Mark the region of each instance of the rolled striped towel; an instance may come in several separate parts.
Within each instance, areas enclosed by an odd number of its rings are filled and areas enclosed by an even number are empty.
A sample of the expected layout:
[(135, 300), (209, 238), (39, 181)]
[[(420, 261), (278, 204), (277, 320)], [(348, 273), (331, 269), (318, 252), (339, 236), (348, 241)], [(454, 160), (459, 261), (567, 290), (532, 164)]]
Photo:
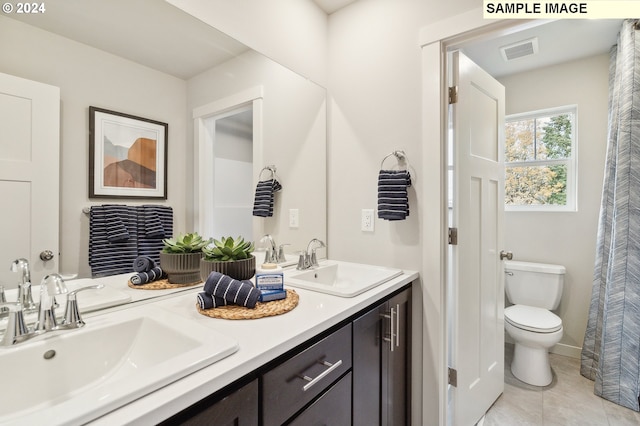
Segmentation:
[(197, 296), (197, 302), (201, 309), (209, 309), (227, 305), (227, 301), (223, 298), (220, 298), (212, 295), (205, 292), (200, 292)]
[(405, 220), (409, 215), (409, 208), (407, 188), (411, 186), (411, 177), (408, 170), (380, 170), (378, 178), (378, 218), (388, 220)]
[(135, 285), (140, 285), (155, 281), (161, 278), (163, 274), (163, 270), (159, 267), (155, 267), (145, 272), (139, 272), (133, 275), (130, 279), (131, 283)]
[(259, 181), (256, 187), (253, 211), (253, 216), (266, 217), (273, 217), (274, 193), (280, 191), (282, 188), (281, 184), (275, 179), (271, 179), (263, 181)]
[(138, 256), (133, 263), (133, 270), (138, 273), (143, 272), (147, 272), (156, 267), (156, 264), (154, 260), (148, 256)]
[(233, 304), (253, 309), (260, 298), (260, 291), (254, 287), (250, 280), (244, 280), (240, 281), (218, 272), (214, 271), (210, 273), (204, 285), (204, 292), (213, 296), (225, 299), (229, 304)]

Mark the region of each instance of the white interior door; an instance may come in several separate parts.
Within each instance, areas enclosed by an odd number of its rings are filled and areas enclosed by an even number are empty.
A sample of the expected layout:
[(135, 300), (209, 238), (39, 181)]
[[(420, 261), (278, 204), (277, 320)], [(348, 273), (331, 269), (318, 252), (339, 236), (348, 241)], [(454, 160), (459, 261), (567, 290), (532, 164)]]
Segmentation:
[[(0, 73), (0, 198), (3, 202), (0, 224), (0, 233), (2, 240), (0, 247), (0, 284), (13, 289), (18, 283), (16, 274), (9, 271), (11, 262), (18, 258), (25, 258), (30, 262), (32, 283), (38, 284), (44, 275), (58, 271), (59, 205), (59, 145), (60, 93), (59, 88)], [(49, 250), (53, 259), (44, 261), (40, 257), (40, 253)]]
[(457, 374), (457, 386), (451, 389), (450, 420), (453, 425), (474, 425), (502, 393), (504, 386), (504, 275), (499, 253), (503, 245), (504, 179), (503, 150), (504, 130), (504, 87), (460, 52), (451, 54), (452, 85), (457, 86), (457, 101), (452, 104), (451, 117), (452, 121), (453, 209), (451, 220), (458, 232), (457, 245), (451, 246), (453, 280), (450, 281), (453, 313), (450, 320), (450, 361)]

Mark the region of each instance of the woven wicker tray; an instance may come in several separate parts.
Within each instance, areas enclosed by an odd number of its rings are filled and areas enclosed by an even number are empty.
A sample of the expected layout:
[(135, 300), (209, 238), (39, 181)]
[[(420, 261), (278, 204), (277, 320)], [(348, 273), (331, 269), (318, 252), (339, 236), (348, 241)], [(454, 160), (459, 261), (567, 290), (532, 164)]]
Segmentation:
[(128, 280), (128, 286), (133, 289), (154, 290), (173, 289), (177, 288), (188, 287), (202, 284), (202, 281), (192, 283), (182, 284), (177, 284), (169, 283), (168, 279), (162, 279), (151, 282), (145, 284), (137, 285), (132, 284), (130, 280)]
[(299, 300), (299, 296), (294, 290), (286, 289), (287, 297), (284, 299), (261, 303), (257, 303), (255, 308), (251, 309), (235, 305), (231, 305), (208, 309), (201, 309), (197, 303), (196, 308), (200, 314), (213, 318), (236, 320), (245, 319), (256, 319), (271, 316), (279, 315), (290, 311), (298, 305)]

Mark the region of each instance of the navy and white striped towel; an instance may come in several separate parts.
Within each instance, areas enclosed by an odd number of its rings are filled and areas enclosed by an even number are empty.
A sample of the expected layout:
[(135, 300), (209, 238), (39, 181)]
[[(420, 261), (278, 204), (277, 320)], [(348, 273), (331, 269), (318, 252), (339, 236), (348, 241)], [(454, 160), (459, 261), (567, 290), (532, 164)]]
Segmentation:
[(156, 263), (152, 258), (148, 256), (138, 256), (133, 263), (133, 270), (136, 272), (146, 272), (157, 266)]
[(271, 179), (263, 181), (259, 181), (256, 187), (253, 211), (253, 216), (266, 217), (273, 217), (274, 193), (280, 191), (282, 188), (281, 184), (275, 179)]
[(411, 186), (411, 177), (408, 170), (380, 170), (378, 178), (378, 218), (388, 220), (405, 220), (409, 215), (408, 193), (407, 188)]
[(126, 206), (114, 205), (110, 205), (109, 208), (104, 211), (107, 239), (110, 243), (123, 242), (128, 240), (130, 236), (125, 223), (127, 221), (129, 212)]
[(244, 280), (240, 281), (218, 272), (214, 271), (210, 273), (204, 285), (204, 292), (213, 296), (225, 299), (229, 304), (233, 304), (253, 309), (258, 301), (261, 294), (259, 290), (255, 288), (250, 280)]
[(131, 283), (135, 285), (142, 285), (159, 279), (163, 276), (163, 272), (161, 268), (157, 266), (155, 261), (150, 256), (138, 256), (133, 263), (133, 270), (137, 273), (130, 278)]
[(131, 283), (135, 285), (140, 285), (155, 281), (161, 278), (163, 274), (163, 272), (161, 268), (157, 266), (147, 271), (139, 272), (133, 275), (130, 279)]
[(221, 298), (216, 296), (212, 296), (212, 295), (205, 292), (200, 292), (197, 296), (197, 302), (201, 309), (208, 309), (215, 308), (221, 306), (225, 306), (229, 303), (223, 298)]
[(160, 260), (160, 251), (164, 248), (163, 238), (170, 238), (173, 233), (173, 211), (170, 206), (156, 205), (143, 205), (138, 207), (138, 255), (151, 257), (158, 265)]
[[(119, 205), (97, 205), (91, 207), (89, 225), (89, 264), (91, 268), (92, 277), (99, 277), (127, 273), (131, 272), (131, 266), (138, 253), (137, 215), (136, 207)], [(113, 230), (108, 229), (115, 217), (125, 226), (129, 239), (113, 240), (114, 235)]]
[(158, 212), (156, 206), (142, 206), (145, 231), (145, 235), (150, 238), (165, 238), (165, 233), (162, 221)]

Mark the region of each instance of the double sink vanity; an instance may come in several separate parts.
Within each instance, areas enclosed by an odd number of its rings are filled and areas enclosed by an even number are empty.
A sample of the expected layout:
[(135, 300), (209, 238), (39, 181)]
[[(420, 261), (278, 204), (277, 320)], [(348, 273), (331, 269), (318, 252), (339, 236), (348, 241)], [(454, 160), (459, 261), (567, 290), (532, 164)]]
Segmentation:
[(411, 283), (418, 278), (418, 273), (325, 259), (317, 268), (299, 271), (294, 268), (285, 269), (285, 285), (299, 294), (299, 305), (285, 314), (253, 320), (212, 319), (197, 312), (195, 305), (200, 285), (177, 291), (160, 290), (162, 295), (144, 296), (151, 291), (127, 288), (127, 275), (68, 281), (69, 288), (92, 283), (104, 284), (104, 289), (84, 292), (77, 299), (87, 325), (77, 330), (58, 332), (0, 350), (0, 370), (8, 390), (0, 401), (0, 424), (7, 424), (189, 424), (223, 424), (242, 419), (244, 424), (278, 425), (290, 421), (294, 424), (309, 424), (315, 419), (323, 419), (332, 424), (371, 424), (371, 418), (383, 419), (382, 424), (397, 424), (394, 419), (407, 419), (411, 310)]

